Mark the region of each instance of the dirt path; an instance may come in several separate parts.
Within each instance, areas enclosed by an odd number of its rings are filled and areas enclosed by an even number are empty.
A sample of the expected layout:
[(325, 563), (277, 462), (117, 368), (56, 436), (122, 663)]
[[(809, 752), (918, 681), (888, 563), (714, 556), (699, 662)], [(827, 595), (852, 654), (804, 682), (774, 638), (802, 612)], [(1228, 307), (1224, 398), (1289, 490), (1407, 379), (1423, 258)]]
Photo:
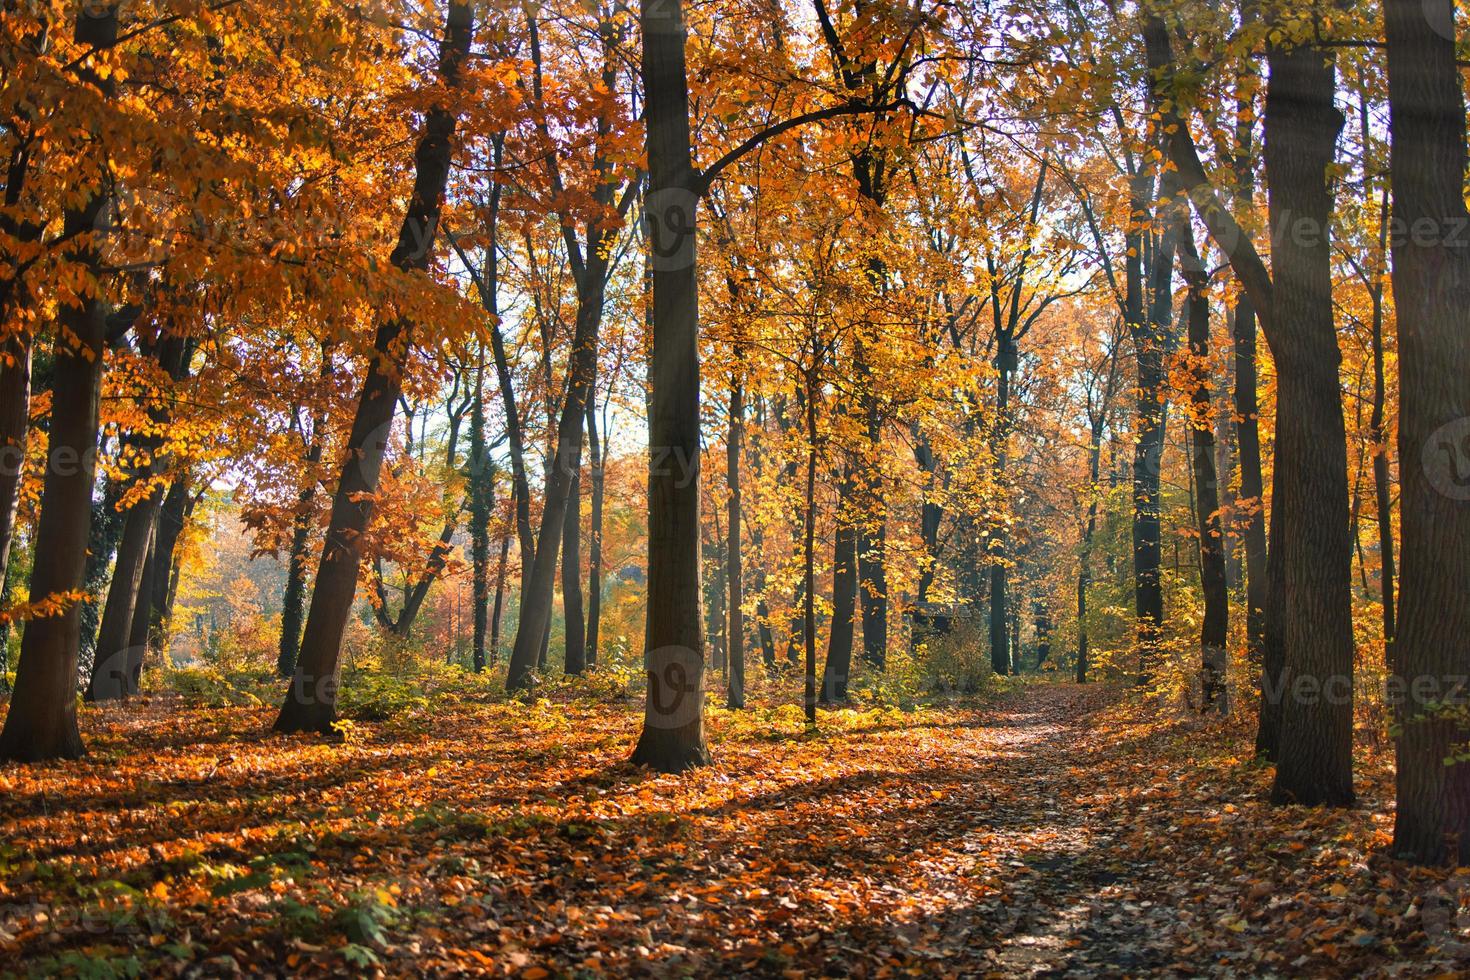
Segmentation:
[(1119, 775), (1109, 767), (1113, 752), (1089, 727), (1090, 715), (1116, 696), (1096, 687), (1036, 685), (996, 712), (994, 740), (1015, 751), (978, 757), (972, 776), (978, 783), (1006, 786), (1007, 806), (990, 824), (987, 846), (1014, 852), (1005, 865), (1013, 871), (997, 899), (981, 907), (992, 925), (994, 970), (1007, 976), (1056, 977), (1154, 973), (1179, 960), (1175, 926), (1189, 918), (1189, 909), (1142, 896), (1168, 892), (1174, 875), (1130, 850), (1124, 839), (1140, 815), (1099, 791)]

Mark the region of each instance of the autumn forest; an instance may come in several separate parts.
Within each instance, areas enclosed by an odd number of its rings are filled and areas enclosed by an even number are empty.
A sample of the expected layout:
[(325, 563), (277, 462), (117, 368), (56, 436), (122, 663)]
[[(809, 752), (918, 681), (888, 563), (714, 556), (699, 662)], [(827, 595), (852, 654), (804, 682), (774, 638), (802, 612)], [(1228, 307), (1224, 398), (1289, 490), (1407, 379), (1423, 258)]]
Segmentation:
[(4, 0), (0, 29), (0, 976), (400, 975), (773, 977), (1452, 976), (1470, 968), (1470, 211), (1466, 202), (1470, 8), (1454, 0), (537, 0), (86, 0)]

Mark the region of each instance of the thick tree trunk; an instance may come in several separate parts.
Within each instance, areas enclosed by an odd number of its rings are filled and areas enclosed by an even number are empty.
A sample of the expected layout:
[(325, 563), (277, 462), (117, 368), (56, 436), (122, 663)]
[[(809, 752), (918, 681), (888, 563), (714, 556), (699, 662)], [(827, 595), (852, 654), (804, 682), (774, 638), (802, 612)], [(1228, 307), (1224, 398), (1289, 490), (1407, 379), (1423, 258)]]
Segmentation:
[(1279, 553), (1285, 611), (1283, 682), (1290, 683), (1283, 706), (1273, 799), (1284, 803), (1352, 805), (1352, 695), (1354, 647), (1351, 618), (1351, 562), (1345, 434), (1338, 370), (1340, 359), (1333, 316), (1329, 233), (1333, 202), (1327, 174), (1343, 119), (1334, 105), (1335, 69), (1320, 49), (1304, 47), (1272, 48), (1265, 117), (1266, 155), (1273, 243), (1274, 296), (1270, 327), (1290, 329), (1269, 336), (1278, 370), (1276, 484), (1281, 536), (1272, 540), (1273, 562)]
[(1394, 648), (1394, 699), (1399, 726), (1394, 852), (1422, 863), (1437, 863), (1444, 857), (1446, 832), (1458, 834), (1458, 863), (1470, 863), (1470, 776), (1465, 763), (1447, 764), (1466, 740), (1464, 682), (1470, 666), (1470, 458), (1470, 257), (1467, 253), (1467, 211), (1463, 197), (1466, 161), (1465, 110), (1453, 32), (1454, 10), (1450, 0), (1387, 0), (1385, 7), (1391, 125), (1391, 168), (1395, 226), (1393, 287), (1397, 314), (1400, 379), (1399, 450), (1401, 464), (1402, 596)]
[[(399, 317), (378, 327), (366, 378), (350, 434), (303, 635), (302, 652), (274, 728), (280, 732), (331, 732), (336, 720), (336, 698), (342, 640), (356, 594), (362, 538), (370, 520), (385, 449), (401, 388), (401, 371), (410, 344), (410, 325)], [(404, 272), (421, 272), (429, 267), (438, 230), (439, 217), (452, 160), (456, 117), (450, 109), (437, 105), (426, 113), (423, 131), (416, 148), (414, 186), (390, 262)], [(461, 0), (451, 0), (439, 53), (439, 76), (450, 87), (457, 82), (461, 63), (468, 55), (473, 29), (472, 7)]]
[(632, 761), (670, 773), (709, 763), (703, 716), (704, 663), (699, 554), (699, 482), (700, 436), (696, 224), (697, 198), (692, 167), (685, 51), (686, 35), (682, 0), (655, 4), (644, 0), (639, 13), (643, 39), (642, 70), (649, 179), (646, 207), (650, 236), (652, 292), (652, 343), (650, 359), (650, 432), (648, 610), (645, 643), (648, 683), (644, 728)]
[[(804, 666), (803, 706), (808, 726), (815, 726), (818, 699), (816, 669), (815, 566), (815, 490), (818, 449), (817, 441), (816, 406), (819, 366), (814, 364), (807, 379), (806, 419), (807, 455), (805, 487), (803, 534), (803, 608)], [(848, 661), (851, 656), (849, 639)]]
[(859, 578), (858, 537), (848, 510), (854, 485), (851, 466), (844, 466), (841, 499), (834, 538), (832, 618), (820, 697), (821, 703), (831, 705), (843, 703), (848, 699), (848, 682), (851, 671), (857, 592)]
[[(0, 740), (0, 759), (23, 761), (79, 758), (84, 751), (76, 719), (77, 660), (80, 634), (79, 609), (73, 597), (83, 586), (99, 419), (98, 415), (106, 329), (106, 315), (101, 295), (93, 295), (58, 310), (59, 334), (53, 370), (53, 397), (49, 436), (49, 461), (43, 485), (29, 598), (31, 602), (58, 601), (62, 608), (26, 624), (14, 691)], [(118, 6), (90, 8), (76, 18), (74, 36), (79, 48), (105, 51), (117, 43)], [(63, 214), (63, 235), (68, 238), (108, 227), (107, 192), (103, 186), (87, 185), (85, 197)], [(98, 280), (105, 276), (97, 244), (90, 240), (74, 251), (74, 259)], [(78, 71), (83, 80), (98, 91), (101, 102), (111, 101), (115, 83), (99, 77), (90, 59)]]
[(1183, 274), (1188, 284), (1187, 325), (1192, 383), (1190, 420), (1201, 584), (1204, 600), (1204, 613), (1200, 637), (1201, 665), (1201, 711), (1224, 715), (1228, 710), (1227, 665), (1228, 589), (1215, 460), (1214, 428), (1210, 379), (1210, 338), (1208, 274), (1196, 250), (1187, 222), (1181, 234), (1179, 251)]
[(727, 540), (726, 549), (728, 600), (727, 651), (728, 663), (727, 704), (732, 710), (745, 708), (745, 666), (741, 539), (742, 506), (740, 472), (740, 460), (744, 426), (744, 404), (742, 382), (737, 378), (731, 386), (728, 410), (729, 415), (726, 445), (726, 480), (729, 493), (727, 508)]

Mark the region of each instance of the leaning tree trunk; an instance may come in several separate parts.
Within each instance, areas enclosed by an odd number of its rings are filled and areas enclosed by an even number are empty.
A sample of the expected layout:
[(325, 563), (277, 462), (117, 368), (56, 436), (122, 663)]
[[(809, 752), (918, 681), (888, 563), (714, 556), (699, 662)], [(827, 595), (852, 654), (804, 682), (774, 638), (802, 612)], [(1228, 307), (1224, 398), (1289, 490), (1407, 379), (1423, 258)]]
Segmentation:
[(177, 562), (177, 546), (193, 506), (193, 497), (190, 491), (187, 471), (181, 471), (176, 476), (165, 497), (158, 520), (155, 539), (155, 554), (156, 562), (149, 603), (150, 639), (156, 653), (167, 651)]
[(1387, 0), (1385, 7), (1390, 108), (1391, 168), (1395, 226), (1401, 230), (1393, 247), (1400, 376), (1399, 450), (1401, 463), (1402, 594), (1394, 653), (1396, 719), (1399, 723), (1394, 852), (1422, 863), (1438, 863), (1444, 855), (1446, 831), (1458, 834), (1458, 863), (1470, 863), (1470, 776), (1461, 755), (1466, 738), (1464, 682), (1470, 662), (1470, 432), (1470, 256), (1466, 255), (1468, 215), (1463, 196), (1466, 161), (1465, 110), (1453, 31), (1454, 15), (1452, 0)]
[[(346, 449), (303, 636), (301, 655), (274, 728), (280, 732), (330, 732), (336, 721), (336, 699), (342, 639), (355, 600), (363, 536), (370, 520), (384, 455), (402, 385), (402, 372), (409, 344), (410, 324), (399, 316), (378, 327), (367, 374)], [(414, 186), (390, 262), (401, 271), (423, 273), (430, 263), (453, 152), (456, 115), (443, 105), (436, 105), (425, 114), (424, 129), (416, 147)], [(446, 32), (439, 49), (439, 78), (451, 87), (458, 81), (460, 65), (468, 55), (473, 29), (472, 7), (463, 0), (451, 0), (446, 17)]]
[[(592, 393), (596, 367), (597, 347), (607, 270), (606, 260), (595, 249), (590, 249), (579, 294), (566, 398), (563, 403), (545, 489), (541, 523), (529, 580), (524, 587), (516, 637), (508, 669), (507, 686), (510, 690), (525, 689), (531, 685), (533, 669), (542, 661), (550, 627), (558, 558), (574, 487), (579, 483), (584, 417)], [(576, 610), (580, 630), (581, 609)]]
[(646, 210), (650, 235), (652, 294), (649, 427), (650, 463), (648, 499), (649, 556), (645, 648), (648, 679), (644, 726), (632, 760), (664, 772), (677, 772), (709, 763), (703, 717), (704, 647), (701, 611), (699, 509), (700, 432), (696, 234), (697, 202), (692, 165), (685, 52), (686, 34), (682, 0), (656, 4), (643, 0), (639, 14), (643, 40), (642, 69), (649, 182)]
[(157, 573), (157, 521), (155, 521), (130, 622), (130, 633), (128, 641), (127, 692), (129, 696), (137, 695), (141, 689), (141, 676), (146, 654), (151, 645), (151, 597)]
[(88, 700), (103, 701), (122, 699), (130, 693), (129, 681), (133, 656), (129, 645), (132, 634), (132, 622), (143, 580), (145, 567), (164, 492), (159, 486), (128, 511), (101, 620), (90, 684), (87, 691)]
[(1210, 339), (1208, 274), (1195, 248), (1192, 233), (1186, 223), (1180, 238), (1180, 260), (1188, 287), (1187, 320), (1191, 381), (1191, 431), (1193, 474), (1197, 497), (1196, 516), (1204, 614), (1201, 626), (1201, 711), (1223, 715), (1228, 711), (1227, 678), (1228, 588), (1216, 469), (1210, 381)]

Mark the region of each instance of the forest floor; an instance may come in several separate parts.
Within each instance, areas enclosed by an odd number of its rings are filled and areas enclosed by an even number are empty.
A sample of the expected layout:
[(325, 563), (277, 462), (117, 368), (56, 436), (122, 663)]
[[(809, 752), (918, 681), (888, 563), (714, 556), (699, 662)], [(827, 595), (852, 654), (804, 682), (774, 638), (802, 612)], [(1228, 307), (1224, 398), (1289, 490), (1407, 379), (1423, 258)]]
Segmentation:
[(823, 714), (819, 732), (807, 734), (793, 705), (710, 715), (714, 765), (683, 777), (662, 777), (628, 766), (640, 706), (630, 700), (564, 693), (530, 705), (459, 698), (426, 715), (352, 727), (343, 743), (269, 737), (267, 708), (199, 709), (162, 696), (114, 709), (83, 708), (90, 755), (78, 763), (0, 771), (0, 972), (181, 975), (374, 972), (397, 974), (756, 976), (1437, 975), (1470, 965), (1470, 870), (1416, 871), (1387, 859), (1389, 783), (1382, 749), (1360, 757), (1361, 808), (1337, 813), (1267, 806), (1268, 771), (1250, 761), (1247, 722), (1204, 724), (1118, 689), (1032, 682), (978, 704)]

